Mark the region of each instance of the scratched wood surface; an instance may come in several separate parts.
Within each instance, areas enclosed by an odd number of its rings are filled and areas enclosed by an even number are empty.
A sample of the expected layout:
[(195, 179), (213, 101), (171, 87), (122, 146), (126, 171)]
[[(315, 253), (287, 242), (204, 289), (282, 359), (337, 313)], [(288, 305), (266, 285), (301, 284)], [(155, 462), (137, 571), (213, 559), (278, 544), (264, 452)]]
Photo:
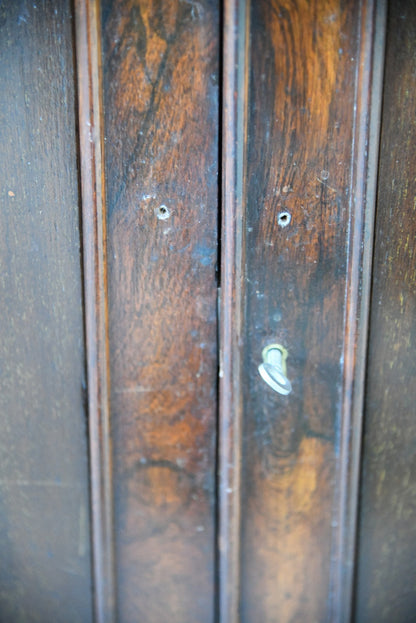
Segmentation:
[(356, 623), (412, 622), (416, 616), (416, 426), (416, 366), (414, 354), (416, 346), (416, 214), (415, 209), (416, 185), (414, 172), (416, 160), (416, 3), (402, 0), (390, 3), (386, 47), (386, 63), (381, 142), (379, 183), (377, 209), (373, 285), (366, 403), (358, 570)]
[(179, 623), (212, 622), (214, 602), (214, 564), (216, 377), (217, 373), (216, 318), (218, 103), (219, 14), (216, 1), (102, 1), (106, 179), (108, 227), (108, 260), (112, 423), (114, 455), (116, 562), (119, 590), (119, 621), (171, 621)]
[(0, 266), (0, 365), (0, 620), (5, 623), (51, 622), (86, 623), (92, 619), (90, 568), (88, 480), (86, 429), (81, 273), (72, 24), (71, 2), (3, 2), (0, 7), (0, 207)]
[[(354, 169), (357, 139), (361, 150), (359, 160), (365, 165), (365, 143), (359, 129), (358, 108), (368, 82), (356, 70), (369, 59), (361, 57), (361, 21), (373, 3), (333, 0), (310, 2), (261, 0), (251, 3), (247, 178), (246, 283), (243, 453), (242, 470), (241, 621), (317, 622), (342, 619), (340, 600), (342, 589), (337, 578), (342, 527), (338, 522), (345, 514), (342, 508), (346, 457), (341, 452), (346, 418), (352, 417), (346, 399), (352, 390), (353, 356), (356, 329), (347, 326), (348, 310), (358, 308), (360, 261), (353, 250), (362, 248), (362, 181)], [(269, 389), (257, 372), (264, 346), (280, 342), (288, 351), (288, 376), (294, 388), (287, 398)]]

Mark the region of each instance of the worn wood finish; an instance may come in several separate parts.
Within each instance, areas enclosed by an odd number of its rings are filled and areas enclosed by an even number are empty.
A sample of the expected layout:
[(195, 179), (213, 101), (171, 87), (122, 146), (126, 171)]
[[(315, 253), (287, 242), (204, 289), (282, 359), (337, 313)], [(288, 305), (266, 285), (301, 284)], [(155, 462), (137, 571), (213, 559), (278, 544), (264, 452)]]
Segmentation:
[[(303, 2), (267, 1), (252, 2), (247, 171), (247, 212), (244, 401), (241, 620), (269, 622), (347, 620), (348, 598), (342, 598), (343, 581), (350, 585), (351, 564), (346, 570), (341, 559), (347, 548), (349, 556), (354, 535), (356, 475), (359, 452), (359, 434), (350, 445), (349, 429), (359, 421), (361, 388), (353, 385), (363, 383), (362, 366), (356, 367), (355, 352), (365, 354), (365, 338), (356, 317), (359, 310), (365, 315), (366, 301), (360, 300), (363, 243), (372, 226), (364, 220), (370, 81), (372, 70), (374, 7), (373, 2)], [(289, 350), (288, 374), (294, 388), (287, 398), (272, 391), (256, 372), (264, 345), (280, 343)]]
[(416, 268), (415, 257), (416, 219), (415, 206), (416, 188), (414, 171), (416, 164), (416, 3), (403, 0), (390, 3), (388, 24), (377, 211), (367, 389), (365, 407), (365, 424), (358, 570), (356, 619), (358, 623), (408, 622), (416, 620), (416, 558), (415, 554), (416, 532), (416, 464), (415, 459), (416, 437), (415, 405), (416, 401), (416, 367), (414, 354), (416, 345)]
[(101, 78), (101, 34), (98, 3), (94, 0), (75, 0), (78, 109), (80, 150), (84, 274), (85, 322), (87, 358), (88, 408), (90, 463), (91, 515), (92, 525), (91, 534), (92, 540), (95, 623), (114, 622), (116, 600), (113, 545), (114, 541), (111, 440), (109, 414), (109, 382), (106, 238), (105, 194), (102, 163), (102, 123), (101, 100), (102, 89)]
[(0, 620), (5, 623), (26, 622), (90, 622), (92, 617), (90, 568), (88, 480), (86, 432), (84, 361), (75, 112), (72, 21), (69, 2), (3, 2), (0, 7), (0, 88), (1, 196), (0, 299), (1, 303), (0, 452)]
[(115, 516), (120, 621), (212, 622), (214, 594), (215, 448), (217, 374), (216, 309), (218, 122), (218, 83), (219, 19), (216, 1), (102, 1), (106, 176), (108, 216), (108, 253), (112, 426), (114, 434)]

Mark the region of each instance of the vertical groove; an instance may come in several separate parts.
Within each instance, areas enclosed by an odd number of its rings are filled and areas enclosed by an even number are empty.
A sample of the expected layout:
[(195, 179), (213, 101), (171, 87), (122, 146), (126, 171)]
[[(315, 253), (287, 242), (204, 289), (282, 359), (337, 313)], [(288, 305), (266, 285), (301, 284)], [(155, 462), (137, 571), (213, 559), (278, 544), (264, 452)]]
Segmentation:
[(229, 0), (224, 3), (222, 133), (222, 169), (223, 173), (222, 190), (222, 215), (221, 281), (220, 322), (219, 446), (219, 623), (239, 623), (240, 584), (240, 504), (242, 409), (241, 382), (241, 341), (244, 318), (244, 258), (245, 168), (248, 71), (248, 52), (249, 0)]
[(76, 49), (78, 88), (80, 159), (81, 181), (85, 312), (88, 393), (88, 409), (90, 452), (90, 476), (94, 599), (95, 621), (99, 623), (109, 623), (115, 620), (115, 583), (114, 572), (111, 447), (109, 412), (109, 367), (106, 257), (106, 225), (103, 171), (103, 160), (101, 97), (101, 67), (99, 9), (96, 0), (75, 0)]
[(360, 60), (357, 69), (356, 94), (355, 99), (356, 111), (352, 157), (352, 168), (350, 216), (350, 237), (348, 251), (349, 268), (346, 289), (345, 336), (344, 357), (344, 382), (342, 392), (342, 401), (339, 476), (339, 500), (335, 520), (335, 529), (338, 533), (334, 555), (335, 564), (332, 596), (332, 620), (342, 623), (348, 623), (351, 619), (354, 577), (361, 446), (368, 325), (370, 298), (376, 192), (379, 148), (382, 84), (386, 19), (386, 0), (363, 0), (361, 10), (360, 39), (358, 45)]

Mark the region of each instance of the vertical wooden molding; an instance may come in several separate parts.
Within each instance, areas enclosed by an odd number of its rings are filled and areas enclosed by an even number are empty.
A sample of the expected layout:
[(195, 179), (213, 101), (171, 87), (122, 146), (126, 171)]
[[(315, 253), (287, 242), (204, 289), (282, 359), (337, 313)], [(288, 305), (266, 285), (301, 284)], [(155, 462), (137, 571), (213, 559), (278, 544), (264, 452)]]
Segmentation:
[(242, 339), (244, 320), (244, 277), (245, 169), (248, 71), (249, 17), (249, 0), (230, 0), (224, 4), (223, 75), (223, 99), (222, 122), (223, 135), (222, 156), (222, 239), (221, 262), (220, 341), (219, 460), (219, 619), (222, 623), (238, 623), (240, 595), (240, 496), (242, 428)]
[(388, 8), (381, 130), (379, 173), (377, 195), (366, 386), (355, 587), (354, 623), (405, 621), (415, 621), (416, 603), (415, 583), (416, 571), (416, 525), (414, 517), (416, 502), (415, 442), (416, 363), (414, 355), (416, 348), (416, 256), (414, 252), (414, 241), (416, 237), (416, 181), (414, 173), (416, 158), (416, 129), (414, 113), (416, 102), (415, 76), (416, 72), (416, 3), (403, 0), (388, 3)]
[(334, 524), (337, 536), (334, 540), (332, 603), (331, 621), (348, 623), (351, 619), (355, 565), (355, 555), (364, 397), (372, 264), (375, 211), (378, 165), (386, 19), (386, 0), (363, 0), (361, 7), (360, 40), (358, 46), (360, 57), (357, 69), (355, 104), (355, 120), (352, 155), (350, 197), (350, 229), (348, 251), (348, 276), (346, 288), (344, 358), (344, 379), (342, 395), (342, 410), (339, 467), (339, 492)]
[(95, 618), (97, 623), (108, 623), (115, 620), (115, 582), (114, 573), (111, 446), (109, 411), (109, 373), (106, 250), (106, 221), (103, 170), (103, 149), (101, 99), (101, 66), (99, 7), (95, 0), (75, 0), (77, 73), (78, 77), (79, 123), (82, 212), (85, 307), (90, 454), (93, 572)]

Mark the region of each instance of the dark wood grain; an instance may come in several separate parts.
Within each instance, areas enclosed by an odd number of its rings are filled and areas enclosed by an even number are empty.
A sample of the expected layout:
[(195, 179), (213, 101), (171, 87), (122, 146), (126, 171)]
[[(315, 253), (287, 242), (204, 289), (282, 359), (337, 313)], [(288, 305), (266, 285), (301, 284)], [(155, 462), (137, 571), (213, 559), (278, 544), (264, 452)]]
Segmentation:
[(215, 452), (217, 375), (216, 310), (218, 127), (218, 84), (219, 20), (217, 2), (106, 0), (102, 4), (106, 181), (108, 216), (108, 255), (112, 425), (114, 436), (115, 515), (120, 621), (212, 622), (214, 602)]
[(0, 382), (0, 619), (2, 623), (29, 622), (86, 623), (92, 620), (90, 565), (88, 477), (86, 430), (82, 297), (75, 114), (72, 17), (70, 2), (22, 2), (3, 2), (0, 6), (0, 139), (1, 201), (0, 290), (1, 321), (0, 330), (1, 371)]
[(116, 595), (114, 571), (114, 550), (112, 471), (112, 455), (109, 412), (109, 380), (106, 229), (105, 194), (102, 157), (103, 139), (102, 133), (101, 34), (99, 4), (94, 0), (75, 0), (78, 109), (79, 128), (82, 211), (85, 318), (87, 366), (91, 507), (94, 598), (95, 623), (108, 623), (115, 620)]
[(220, 352), (218, 485), (218, 510), (219, 522), (218, 547), (219, 551), (218, 614), (220, 623), (238, 623), (240, 598), (241, 456), (242, 416), (243, 410), (241, 389), (243, 382), (242, 368), (241, 337), (243, 333), (244, 268), (245, 218), (245, 167), (247, 114), (249, 2), (236, 0), (224, 3), (222, 123), (222, 193), (220, 326), (219, 330)]
[[(366, 298), (360, 299), (363, 288), (362, 267), (369, 260), (363, 254), (371, 228), (371, 202), (365, 211), (375, 9), (374, 2), (326, 2), (251, 2), (250, 63), (247, 168), (246, 297), (244, 347), (244, 416), (243, 443), (241, 620), (269, 622), (348, 620), (349, 598), (342, 593), (349, 591), (351, 563), (344, 565), (346, 550), (352, 556), (360, 434), (350, 437), (350, 428), (360, 426), (363, 374), (361, 359), (365, 354), (365, 325), (358, 316), (366, 313)], [(288, 372), (294, 391), (286, 397), (273, 392), (257, 373), (263, 347), (280, 342), (289, 351)]]
[(416, 274), (415, 253), (416, 231), (415, 197), (416, 135), (415, 111), (416, 105), (416, 3), (403, 0), (389, 4), (380, 160), (369, 352), (367, 392), (366, 397), (363, 471), (357, 585), (356, 621), (360, 623), (412, 622), (416, 620), (416, 460), (416, 388), (415, 384), (416, 368), (414, 352), (416, 347)]

